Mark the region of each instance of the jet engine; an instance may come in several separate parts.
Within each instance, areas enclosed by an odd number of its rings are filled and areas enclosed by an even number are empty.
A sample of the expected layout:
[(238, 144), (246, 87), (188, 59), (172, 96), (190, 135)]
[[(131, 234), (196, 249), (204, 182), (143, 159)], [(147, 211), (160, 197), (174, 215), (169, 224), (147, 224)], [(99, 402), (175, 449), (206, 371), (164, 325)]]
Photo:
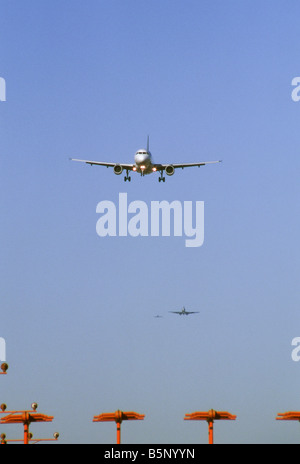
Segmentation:
[(168, 165), (167, 167), (166, 165), (165, 171), (168, 176), (170, 176), (174, 175), (175, 171), (175, 169), (173, 165)]
[(123, 171), (123, 167), (121, 165), (117, 164), (116, 164), (113, 169), (114, 169), (114, 173), (117, 175), (121, 175)]

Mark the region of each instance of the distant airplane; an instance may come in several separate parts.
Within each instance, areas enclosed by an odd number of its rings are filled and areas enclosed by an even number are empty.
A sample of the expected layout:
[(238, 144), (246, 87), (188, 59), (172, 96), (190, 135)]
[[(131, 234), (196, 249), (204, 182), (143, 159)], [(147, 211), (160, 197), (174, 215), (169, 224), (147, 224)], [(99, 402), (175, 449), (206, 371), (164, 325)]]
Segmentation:
[(156, 316), (153, 317), (155, 318), (162, 318), (164, 317), (160, 315), (156, 315)]
[(196, 312), (186, 311), (185, 307), (183, 307), (181, 311), (168, 311), (171, 313), (177, 314), (181, 316), (182, 315), (187, 315), (199, 313), (198, 311)]
[(155, 172), (160, 172), (159, 182), (165, 182), (164, 171), (168, 176), (172, 176), (175, 172), (175, 169), (179, 168), (183, 169), (187, 167), (200, 167), (209, 164), (218, 163), (222, 161), (211, 161), (194, 163), (170, 164), (156, 164), (152, 162), (152, 157), (151, 153), (149, 149), (149, 135), (147, 141), (147, 149), (141, 149), (137, 151), (134, 158), (135, 162), (134, 164), (128, 164), (105, 162), (94, 161), (75, 159), (70, 158), (72, 161), (76, 161), (85, 163), (91, 165), (96, 165), (109, 167), (113, 167), (114, 173), (117, 175), (121, 175), (124, 169), (126, 172), (126, 176), (124, 177), (124, 181), (131, 181), (131, 177), (128, 175), (129, 171), (140, 173), (142, 177), (143, 176)]

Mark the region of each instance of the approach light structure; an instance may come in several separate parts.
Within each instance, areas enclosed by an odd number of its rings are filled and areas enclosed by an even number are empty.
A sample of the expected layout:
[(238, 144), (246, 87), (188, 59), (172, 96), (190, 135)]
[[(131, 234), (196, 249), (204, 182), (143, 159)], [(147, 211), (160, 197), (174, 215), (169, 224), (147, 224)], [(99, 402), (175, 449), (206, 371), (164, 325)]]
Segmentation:
[(214, 435), (213, 425), (215, 420), (236, 420), (236, 416), (224, 411), (222, 412), (211, 409), (207, 412), (195, 412), (190, 414), (186, 414), (184, 420), (199, 420), (206, 421), (208, 424), (209, 444), (213, 444), (214, 442)]
[(143, 420), (145, 416), (132, 411), (128, 412), (122, 412), (124, 411), (117, 410), (116, 412), (112, 413), (103, 413), (97, 416), (94, 416), (93, 422), (115, 422), (117, 425), (117, 444), (121, 444), (121, 424), (125, 419), (125, 421), (130, 420)]

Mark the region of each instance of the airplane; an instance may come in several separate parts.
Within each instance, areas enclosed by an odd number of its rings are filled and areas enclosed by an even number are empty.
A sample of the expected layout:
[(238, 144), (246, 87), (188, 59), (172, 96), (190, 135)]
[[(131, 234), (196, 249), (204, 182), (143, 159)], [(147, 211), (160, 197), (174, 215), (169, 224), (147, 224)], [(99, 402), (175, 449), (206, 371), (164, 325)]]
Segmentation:
[(85, 163), (92, 166), (93, 165), (104, 166), (108, 168), (112, 167), (116, 175), (121, 175), (123, 171), (126, 171), (126, 175), (123, 180), (131, 182), (131, 178), (128, 173), (131, 171), (139, 173), (143, 176), (156, 172), (160, 172), (159, 182), (165, 182), (164, 172), (169, 176), (174, 175), (175, 169), (179, 168), (183, 169), (187, 167), (200, 167), (209, 164), (218, 163), (222, 161), (212, 161), (193, 163), (171, 164), (157, 164), (152, 162), (152, 155), (149, 149), (149, 135), (147, 141), (147, 148), (138, 150), (135, 154), (134, 158), (135, 164), (129, 164), (106, 162), (84, 160), (71, 158), (71, 160)]
[(159, 315), (157, 315), (152, 317), (156, 318), (163, 318), (163, 316)]
[(168, 311), (171, 313), (177, 314), (181, 316), (182, 315), (186, 315), (186, 316), (190, 314), (195, 314), (200, 312), (196, 311), (198, 312), (194, 312), (186, 311), (185, 307), (183, 307), (181, 311)]

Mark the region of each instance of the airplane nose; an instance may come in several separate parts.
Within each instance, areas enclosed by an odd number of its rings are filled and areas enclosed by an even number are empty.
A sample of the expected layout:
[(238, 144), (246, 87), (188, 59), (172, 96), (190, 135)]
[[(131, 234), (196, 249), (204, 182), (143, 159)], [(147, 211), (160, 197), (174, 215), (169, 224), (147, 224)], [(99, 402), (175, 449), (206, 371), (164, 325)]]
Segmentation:
[(144, 154), (137, 154), (135, 158), (137, 164), (141, 164), (145, 163), (148, 159), (148, 155)]

